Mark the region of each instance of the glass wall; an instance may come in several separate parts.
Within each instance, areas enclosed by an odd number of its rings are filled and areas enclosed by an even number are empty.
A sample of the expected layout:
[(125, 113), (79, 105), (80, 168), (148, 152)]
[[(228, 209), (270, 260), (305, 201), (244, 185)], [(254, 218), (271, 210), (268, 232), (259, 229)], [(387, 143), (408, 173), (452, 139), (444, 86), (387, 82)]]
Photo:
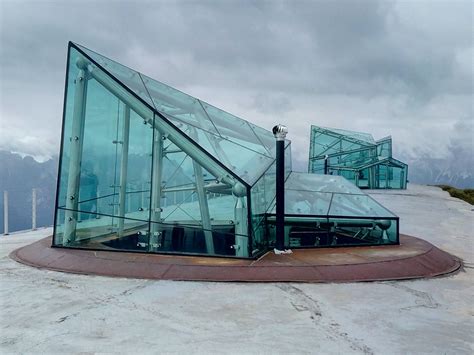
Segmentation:
[[(72, 44), (69, 49), (63, 124), (63, 132), (54, 239), (55, 246), (112, 250), (183, 253), (248, 257), (251, 250), (249, 219), (249, 184), (274, 161), (269, 151), (260, 141), (254, 129), (244, 121), (238, 122), (240, 132), (219, 117), (219, 110), (208, 106), (210, 115), (202, 114), (207, 122), (192, 124), (198, 109), (204, 110), (200, 102), (193, 112), (174, 111), (166, 116), (154, 110), (153, 105), (164, 105), (168, 102), (151, 97), (140, 73)], [(219, 154), (230, 158), (224, 163), (214, 157)], [(226, 169), (224, 164), (232, 164), (233, 170)], [(217, 132), (227, 132), (225, 139)], [(252, 169), (252, 164), (257, 164), (261, 169)], [(183, 94), (180, 100), (185, 101), (189, 97)], [(215, 155), (207, 155), (210, 149)]]

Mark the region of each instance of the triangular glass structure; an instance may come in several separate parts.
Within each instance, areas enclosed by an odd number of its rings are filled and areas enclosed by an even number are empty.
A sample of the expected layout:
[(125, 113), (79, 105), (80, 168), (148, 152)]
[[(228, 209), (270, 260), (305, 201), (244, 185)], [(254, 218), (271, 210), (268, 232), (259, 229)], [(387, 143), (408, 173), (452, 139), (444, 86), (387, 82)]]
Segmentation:
[[(208, 255), (251, 258), (261, 255), (274, 246), (275, 172), (275, 140), (271, 132), (173, 88), (77, 44), (69, 43), (60, 161), (53, 244), (60, 247)], [(291, 163), (291, 141), (286, 141), (285, 148), (287, 242), (293, 246), (345, 245), (350, 244), (389, 244), (398, 242), (398, 218), (342, 178), (293, 173)], [(340, 133), (330, 131), (319, 145), (327, 153), (369, 145), (367, 137), (356, 133), (339, 142)], [(377, 148), (385, 160), (388, 151), (387, 140), (381, 140)], [(370, 159), (359, 159), (361, 164), (370, 164)], [(309, 240), (305, 234), (309, 227), (312, 234)], [(353, 161), (351, 153), (346, 155), (346, 161)]]

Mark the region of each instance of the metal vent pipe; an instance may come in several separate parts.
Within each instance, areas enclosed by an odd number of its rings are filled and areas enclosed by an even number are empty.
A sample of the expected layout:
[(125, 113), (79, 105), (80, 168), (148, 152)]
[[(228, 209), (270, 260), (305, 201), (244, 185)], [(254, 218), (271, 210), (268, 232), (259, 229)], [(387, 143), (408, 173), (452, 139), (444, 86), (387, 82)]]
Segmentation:
[(273, 127), (272, 131), (276, 139), (276, 238), (275, 249), (282, 251), (285, 249), (284, 223), (285, 205), (285, 164), (285, 138), (288, 131), (286, 126), (279, 124)]

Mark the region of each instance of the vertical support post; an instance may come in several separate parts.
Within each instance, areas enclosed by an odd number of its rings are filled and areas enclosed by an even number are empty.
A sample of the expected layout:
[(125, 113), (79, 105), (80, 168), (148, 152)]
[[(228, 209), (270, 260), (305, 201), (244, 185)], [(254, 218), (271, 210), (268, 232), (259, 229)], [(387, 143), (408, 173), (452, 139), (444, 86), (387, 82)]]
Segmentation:
[(126, 211), (130, 212), (131, 210), (132, 212), (132, 201), (133, 197), (135, 194), (131, 195), (130, 195), (127, 200), (127, 206)]
[(95, 210), (96, 215), (95, 217), (96, 219), (100, 219), (100, 211), (99, 207), (101, 199), (100, 190), (98, 186), (97, 188), (97, 196)]
[(203, 177), (202, 168), (198, 163), (193, 160), (193, 165), (194, 169), (196, 190), (198, 198), (199, 205), (202, 225), (204, 233), (206, 248), (208, 254), (214, 254), (214, 247), (212, 231), (212, 225), (210, 219), (207, 197), (206, 196), (206, 192), (204, 188), (204, 181)]
[(248, 225), (247, 210), (244, 197), (245, 197), (247, 193), (247, 189), (240, 183), (236, 183), (233, 187), (232, 191), (234, 195), (237, 199), (234, 211), (235, 225), (235, 243), (234, 247), (236, 251), (236, 256), (243, 257), (248, 257), (249, 250), (248, 245), (249, 241), (248, 234)]
[(37, 228), (37, 192), (36, 188), (33, 188), (32, 191), (32, 230), (36, 230)]
[(327, 175), (328, 173), (328, 157), (329, 159), (328, 155), (325, 155), (324, 160), (324, 174)]
[[(126, 194), (127, 180), (128, 162), (129, 140), (130, 118), (130, 107), (127, 105), (125, 105), (124, 114), (124, 120), (122, 136), (122, 148), (120, 174), (119, 206), (118, 236), (123, 237), (124, 227), (125, 208)], [(130, 196), (129, 199), (130, 202)]]
[(78, 58), (76, 64), (80, 70), (75, 81), (75, 91), (73, 116), (71, 137), (70, 139), (71, 143), (69, 153), (69, 158), (68, 183), (66, 200), (65, 225), (63, 239), (63, 245), (73, 242), (76, 238), (77, 214), (79, 196), (80, 176), (82, 157), (82, 150), (85, 115), (85, 110), (87, 91), (87, 64), (83, 58)]
[[(210, 217), (206, 192), (204, 188), (204, 182), (202, 168), (200, 164), (193, 159), (193, 166), (195, 178), (195, 182), (196, 190), (200, 211), (202, 227), (203, 227), (207, 254), (214, 254), (214, 247), (212, 231), (212, 226), (211, 222)], [(197, 137), (197, 132), (195, 129), (191, 129), (191, 135), (196, 139)]]
[(5, 190), (3, 193), (4, 207), (4, 235), (8, 235), (9, 233), (9, 228), (8, 221), (9, 223), (8, 198), (8, 191)]
[(368, 187), (369, 189), (373, 189), (376, 187), (375, 182), (375, 166), (373, 166), (368, 168), (369, 175), (368, 180)]
[(154, 132), (153, 151), (153, 165), (151, 189), (151, 219), (149, 249), (151, 251), (156, 251), (159, 245), (158, 240), (160, 233), (161, 213), (161, 195), (163, 155), (163, 137), (160, 131), (156, 129)]
[(284, 224), (285, 202), (285, 164), (284, 147), (285, 139), (288, 129), (282, 125), (273, 126), (273, 133), (276, 139), (276, 238), (275, 249), (282, 252), (285, 248), (285, 233)]

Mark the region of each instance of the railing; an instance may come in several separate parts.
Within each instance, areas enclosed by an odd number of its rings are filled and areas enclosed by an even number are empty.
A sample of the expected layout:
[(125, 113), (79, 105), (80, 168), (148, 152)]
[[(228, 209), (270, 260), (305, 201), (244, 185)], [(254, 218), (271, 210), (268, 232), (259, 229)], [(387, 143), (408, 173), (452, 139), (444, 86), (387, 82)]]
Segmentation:
[[(3, 200), (4, 226), (3, 235), (8, 235), (10, 231), (9, 230), (9, 193), (6, 189), (3, 192)], [(32, 199), (31, 210), (32, 214), (31, 223), (31, 230), (37, 230), (37, 189), (33, 187), (32, 192)], [(186, 202), (193, 202), (197, 200), (197, 197), (193, 195), (187, 200), (184, 198), (177, 198), (176, 194), (184, 191), (172, 191), (167, 194), (173, 194), (174, 201), (162, 201), (163, 206), (167, 206), (169, 203), (174, 204)], [(90, 199), (84, 200), (79, 202), (79, 204), (82, 203), (94, 201), (98, 201), (112, 196), (118, 196), (118, 193), (114, 193), (105, 195)], [(138, 191), (131, 191), (125, 193), (128, 195), (142, 193), (150, 193), (150, 190), (140, 190)], [(219, 193), (208, 193), (208, 199), (224, 196)], [(192, 190), (196, 187), (191, 187), (187, 190)], [(132, 201), (128, 198), (128, 202)], [(131, 210), (130, 205), (128, 210)]]
[[(4, 224), (4, 229), (3, 234), (8, 236), (9, 232), (9, 196), (8, 191), (4, 190), (3, 193), (3, 202)], [(31, 224), (32, 230), (36, 230), (37, 228), (37, 189), (33, 187), (32, 192), (32, 217)]]

